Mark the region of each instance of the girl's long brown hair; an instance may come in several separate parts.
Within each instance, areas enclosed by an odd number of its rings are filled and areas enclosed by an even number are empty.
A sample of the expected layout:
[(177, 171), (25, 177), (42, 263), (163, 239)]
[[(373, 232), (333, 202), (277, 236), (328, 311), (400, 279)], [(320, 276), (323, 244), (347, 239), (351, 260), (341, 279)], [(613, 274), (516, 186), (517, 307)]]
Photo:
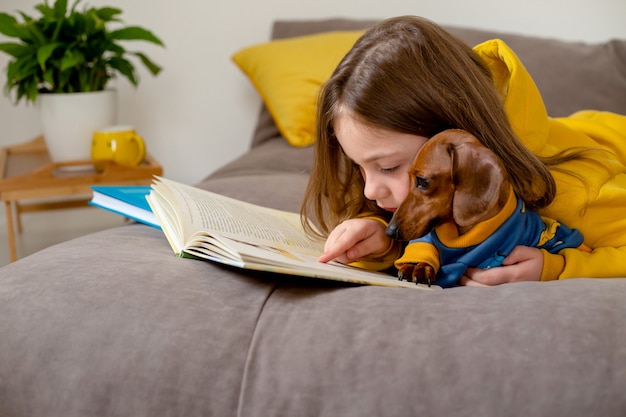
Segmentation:
[(472, 49), (439, 26), (426, 19), (414, 16), (404, 16), (385, 20), (367, 31), (343, 59), (319, 92), (315, 151), (312, 171), (301, 210), (305, 227), (312, 232), (307, 219), (314, 219), (324, 236), (342, 221), (368, 213), (388, 219), (390, 215), (363, 196), (364, 181), (359, 170), (343, 152), (334, 134), (333, 124), (340, 108), (348, 111), (362, 122), (376, 127), (430, 138), (441, 131), (450, 128), (462, 129), (471, 133), (503, 160), (514, 189), (530, 208), (542, 208), (551, 203), (556, 193), (556, 184), (547, 167), (574, 158), (568, 154), (542, 160), (531, 153), (516, 136), (511, 127), (502, 103), (503, 98), (497, 91), (488, 69)]

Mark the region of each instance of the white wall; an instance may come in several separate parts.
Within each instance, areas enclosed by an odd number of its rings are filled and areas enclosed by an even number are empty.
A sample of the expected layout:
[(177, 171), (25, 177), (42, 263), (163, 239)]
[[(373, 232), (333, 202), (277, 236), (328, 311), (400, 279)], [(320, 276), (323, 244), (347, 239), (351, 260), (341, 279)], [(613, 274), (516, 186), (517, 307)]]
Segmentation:
[[(116, 6), (124, 10), (123, 17), (127, 24), (137, 24), (153, 30), (167, 45), (166, 50), (141, 43), (136, 45), (164, 67), (164, 71), (156, 79), (143, 72), (139, 87), (135, 89), (122, 79), (116, 86), (120, 92), (120, 123), (134, 125), (146, 140), (149, 151), (163, 164), (166, 176), (179, 181), (194, 183), (244, 151), (248, 145), (260, 102), (253, 88), (230, 60), (230, 55), (241, 47), (267, 40), (273, 19), (344, 17), (380, 18), (403, 14), (419, 14), (441, 23), (495, 29), (575, 40), (600, 41), (612, 38), (626, 38), (626, 0), (529, 0), (522, 2), (515, 0), (385, 0), (232, 0), (225, 2), (194, 0), (180, 0), (173, 2), (146, 0), (83, 0), (83, 4)], [(16, 107), (4, 96), (0, 96), (0, 146), (24, 141), (40, 133), (38, 118), (33, 106), (22, 103)], [(31, 13), (39, 0), (0, 0), (0, 11), (11, 12), (19, 9)], [(7, 58), (3, 53), (0, 57), (0, 84), (4, 85)]]

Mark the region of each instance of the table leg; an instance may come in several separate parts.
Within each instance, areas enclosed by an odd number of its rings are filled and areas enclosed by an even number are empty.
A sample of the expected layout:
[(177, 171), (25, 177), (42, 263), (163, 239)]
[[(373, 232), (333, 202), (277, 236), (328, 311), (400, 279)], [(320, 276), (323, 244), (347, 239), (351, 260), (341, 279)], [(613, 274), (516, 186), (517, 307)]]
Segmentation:
[(11, 201), (5, 201), (5, 207), (7, 223), (7, 228), (9, 247), (10, 257), (10, 261), (13, 262), (17, 260), (16, 246), (15, 237), (15, 232), (13, 223), (12, 210), (12, 206)]
[(15, 212), (17, 229), (17, 233), (20, 234), (22, 233), (23, 229), (21, 218), (22, 212), (19, 202), (16, 202), (14, 206), (15, 208)]

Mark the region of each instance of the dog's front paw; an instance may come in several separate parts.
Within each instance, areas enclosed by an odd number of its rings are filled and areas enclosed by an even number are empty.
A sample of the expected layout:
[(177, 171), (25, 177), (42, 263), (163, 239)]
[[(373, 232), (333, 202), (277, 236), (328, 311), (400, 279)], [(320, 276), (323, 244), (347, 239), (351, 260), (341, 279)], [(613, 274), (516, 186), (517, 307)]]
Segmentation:
[(430, 265), (421, 261), (420, 263), (412, 264), (411, 263), (403, 264), (398, 268), (398, 279), (417, 283), (426, 284), (429, 286), (435, 283), (436, 277), (435, 279), (436, 274), (434, 268)]

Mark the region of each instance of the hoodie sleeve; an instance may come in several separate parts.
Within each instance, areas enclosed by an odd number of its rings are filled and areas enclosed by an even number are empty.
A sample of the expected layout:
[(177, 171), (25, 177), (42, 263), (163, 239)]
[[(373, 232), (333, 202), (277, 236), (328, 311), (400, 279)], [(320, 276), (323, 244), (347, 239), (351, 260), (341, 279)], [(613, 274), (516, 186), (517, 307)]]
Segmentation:
[(584, 109), (566, 118), (549, 118), (538, 88), (515, 53), (503, 41), (495, 39), (477, 45), (474, 49), (489, 68), (497, 88), (504, 100), (504, 107), (513, 130), (527, 148), (537, 156), (546, 157), (572, 148), (587, 149), (584, 158), (562, 164), (552, 170), (557, 186), (557, 194), (551, 205), (539, 211), (542, 216), (551, 217), (571, 228), (576, 228), (583, 234), (586, 245), (593, 249), (590, 253), (574, 249), (565, 249), (557, 255), (544, 254), (544, 270), (543, 279), (564, 279), (578, 277), (626, 277), (626, 116), (608, 112)]
[(607, 112), (585, 111), (552, 122), (554, 135), (551, 139), (553, 146), (561, 143), (565, 146), (584, 146), (591, 149), (585, 159), (571, 162), (563, 166), (567, 171), (553, 171), (557, 186), (557, 196), (552, 204), (545, 209), (550, 217), (556, 216), (564, 223), (576, 228), (584, 235), (586, 245), (593, 249), (590, 253), (570, 249), (560, 252), (566, 262), (558, 278), (563, 279), (577, 277), (626, 277), (626, 116)]

